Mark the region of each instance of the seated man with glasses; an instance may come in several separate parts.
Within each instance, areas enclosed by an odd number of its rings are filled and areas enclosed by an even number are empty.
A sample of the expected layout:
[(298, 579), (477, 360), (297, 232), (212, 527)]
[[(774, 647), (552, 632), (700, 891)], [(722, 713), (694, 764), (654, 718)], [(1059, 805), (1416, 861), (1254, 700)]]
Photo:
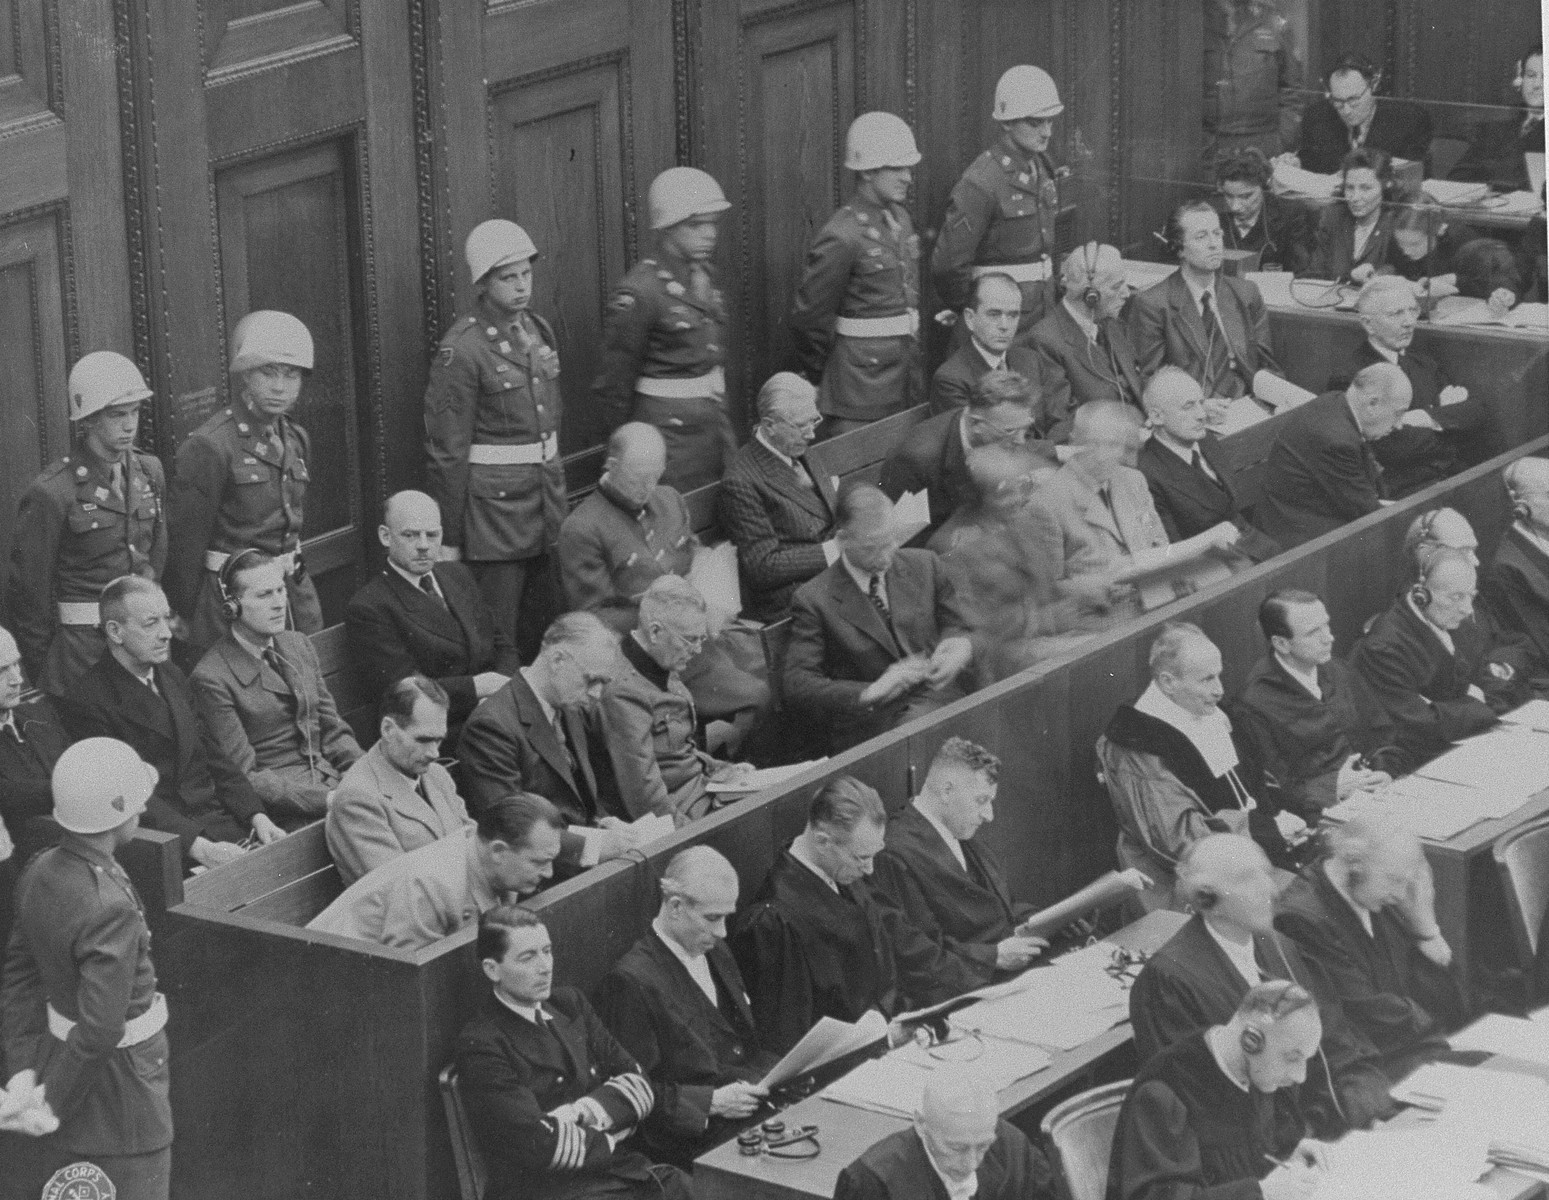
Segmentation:
[(822, 421), (816, 404), (817, 388), (792, 372), (780, 372), (764, 383), (757, 400), (759, 421), (750, 440), (733, 455), (718, 495), (719, 522), (736, 546), (746, 615), (769, 622), (786, 616), (794, 590), (836, 560), (838, 553), (833, 537), (833, 488), (811, 469), (805, 457)]
[(1320, 174), (1336, 174), (1345, 155), (1357, 149), (1377, 149), (1396, 157), (1423, 162), (1429, 154), (1432, 131), (1431, 115), (1419, 105), (1392, 99), (1379, 100), (1376, 94), (1383, 72), (1359, 55), (1343, 55), (1326, 75), (1326, 98), (1308, 106), (1304, 116), (1298, 154), (1301, 167)]
[[(921, 546), (974, 493), (967, 469), (967, 453), (975, 447), (992, 444), (1024, 445), (1039, 437), (1035, 427), (1040, 399), (1034, 381), (1014, 370), (995, 369), (980, 377), (970, 391), (967, 405), (921, 422), (891, 451), (882, 467), (881, 488), (895, 502), (907, 492), (926, 492), (931, 524), (911, 542)], [(1035, 444), (1052, 465), (1056, 460), (1052, 445)]]
[(708, 626), (705, 601), (693, 585), (680, 577), (665, 574), (651, 583), (640, 600), (636, 627), (622, 638), (622, 665), (601, 693), (600, 723), (612, 769), (619, 815), (634, 820), (649, 814), (668, 815), (680, 826), (713, 810), (715, 800), (706, 787), (712, 781), (729, 781), (748, 770), (743, 765), (723, 762), (702, 751), (696, 742), (697, 718), (694, 700), (679, 675), (705, 644)]

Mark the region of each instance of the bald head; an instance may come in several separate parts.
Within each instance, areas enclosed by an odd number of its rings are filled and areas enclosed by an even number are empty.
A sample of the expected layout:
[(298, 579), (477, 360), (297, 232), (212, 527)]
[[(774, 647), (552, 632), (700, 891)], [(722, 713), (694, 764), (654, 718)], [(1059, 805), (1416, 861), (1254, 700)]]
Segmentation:
[(731, 862), (713, 847), (698, 845), (682, 850), (670, 860), (662, 876), (661, 885), (664, 896), (683, 895), (695, 900), (710, 892), (729, 889), (734, 895), (739, 888), (739, 878)]
[(1412, 387), (1405, 373), (1395, 364), (1384, 361), (1364, 368), (1356, 374), (1345, 393), (1347, 402), (1364, 438), (1370, 441), (1383, 436), (1396, 428), (1412, 399)]
[(21, 667), (19, 647), (12, 634), (0, 626), (0, 713), (8, 712), (18, 704), (23, 690), (23, 675)]
[(378, 530), (379, 540), (386, 550), (390, 561), (408, 574), (421, 576), (431, 571), (439, 557), (443, 534), (440, 510), (435, 500), (424, 492), (405, 489), (389, 497), (384, 507), (383, 521)]
[(1244, 936), (1271, 930), (1275, 889), (1270, 862), (1262, 849), (1249, 838), (1234, 834), (1210, 834), (1191, 845), (1179, 861), (1176, 872), (1178, 897), (1215, 927)]
[(931, 1157), (944, 1174), (955, 1181), (963, 1181), (973, 1174), (994, 1141), (999, 1117), (998, 1095), (986, 1080), (969, 1066), (948, 1064), (937, 1067), (929, 1076), (914, 1122), (916, 1131), (931, 1153)]
[(1413, 521), (1406, 532), (1404, 547), (1418, 574), (1423, 573), (1434, 556), (1444, 550), (1458, 551), (1477, 566), (1478, 538), (1468, 520), (1455, 509), (1441, 508), (1424, 513)]
[(666, 447), (662, 434), (654, 426), (641, 422), (628, 422), (618, 427), (609, 438), (603, 480), (628, 503), (643, 507), (658, 484), (666, 466)]
[[(1116, 247), (1104, 244), (1088, 243), (1067, 253), (1061, 268), (1064, 302), (1073, 311), (1089, 320), (1098, 321), (1117, 317), (1128, 297), (1129, 290), (1120, 253)], [(1097, 292), (1095, 308), (1086, 298), (1089, 291)]]
[(680, 852), (669, 862), (661, 882), (663, 898), (658, 918), (661, 929), (691, 957), (707, 954), (726, 934), (726, 921), (736, 908), (739, 886), (737, 875), (729, 860), (708, 846), (695, 846)]
[(1524, 457), (1511, 464), (1504, 473), (1504, 479), (1516, 518), (1541, 536), (1549, 536), (1549, 459), (1534, 457)]
[(1203, 437), (1207, 426), (1207, 411), (1203, 389), (1194, 378), (1178, 367), (1168, 365), (1160, 368), (1147, 384), (1143, 394), (1143, 404), (1152, 425), (1182, 445), (1193, 445)]

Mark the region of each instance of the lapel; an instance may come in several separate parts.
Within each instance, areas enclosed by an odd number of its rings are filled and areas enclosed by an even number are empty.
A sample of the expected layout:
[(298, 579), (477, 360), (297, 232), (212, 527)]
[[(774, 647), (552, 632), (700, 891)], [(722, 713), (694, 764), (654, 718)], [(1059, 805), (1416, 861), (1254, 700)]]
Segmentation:
[[(1188, 341), (1203, 370), (1208, 369), (1207, 338), (1202, 316), (1183, 278), (1181, 268), (1168, 277), (1168, 300), (1176, 315), (1176, 323)], [(1219, 297), (1219, 287), (1216, 291)]]
[(808, 470), (814, 481), (814, 487), (810, 489), (802, 487), (795, 477), (795, 472), (755, 437), (751, 441), (752, 448), (750, 455), (770, 487), (805, 510), (827, 523), (831, 518), (829, 507), (817, 483), (816, 473)]
[(544, 1004), (544, 1011), (550, 1018), (548, 1027), (556, 1036), (548, 1037), (542, 1028), (506, 1007), (500, 1000), (491, 995), (487, 1001), (496, 1020), (516, 1047), (520, 1058), (529, 1064), (547, 1067), (584, 1082), (586, 1077), (581, 1074), (569, 1022), (554, 1010), (552, 1004)]
[(1248, 320), (1240, 295), (1225, 275), (1218, 272), (1215, 289), (1216, 305), (1227, 340), (1230, 355), (1240, 363), (1247, 360)]
[[(599, 794), (591, 759), (585, 719), (573, 710), (560, 710), (560, 717), (570, 737), (584, 785), (584, 792), (578, 783), (577, 792), (583, 792), (581, 798), (589, 810), (594, 807), (593, 799)], [(557, 747), (563, 759), (564, 747)]]
[(460, 630), (462, 643), (467, 649), (471, 661), (476, 656), (479, 639), (477, 616), (477, 598), (468, 594), (458, 584), (453, 582), (454, 576), (434, 568), (433, 573), (445, 599), (450, 613)]
[(745, 1029), (752, 1032), (755, 1028), (752, 1012), (744, 981), (729, 948), (723, 940), (713, 947), (708, 956), (714, 978), (723, 995), (729, 997)]
[[(1062, 472), (1068, 473), (1075, 506), (1085, 521), (1093, 525), (1108, 530), (1122, 545), (1125, 540), (1114, 513), (1103, 501), (1098, 487), (1076, 462), (1072, 461), (1061, 468)], [(1115, 497), (1115, 510), (1118, 501)]]
[[(579, 798), (580, 794), (571, 771), (568, 757), (552, 726), (546, 718), (537, 697), (523, 676), (518, 672), (513, 675), (509, 685), (516, 708), (518, 718), (526, 729), (526, 740), (556, 775), (567, 782)], [(580, 748), (578, 744), (576, 757), (580, 758)]]
[(1339, 927), (1345, 937), (1355, 939), (1355, 943), (1364, 947), (1369, 951), (1375, 949), (1377, 945), (1374, 935), (1368, 933), (1349, 903), (1334, 887), (1322, 867), (1313, 867), (1313, 887), (1324, 908)]
[(542, 1009), (550, 1018), (549, 1028), (554, 1032), (568, 1060), (571, 1075), (584, 1089), (589, 1079), (590, 1060), (584, 1023), (571, 1019), (558, 1011), (550, 1004), (545, 1004)]
[(962, 844), (965, 856), (988, 885), (988, 889), (994, 894), (1007, 915), (1015, 923), (1013, 906), (1010, 894), (996, 863), (980, 848), (974, 838)]
[[(959, 864), (939, 833), (930, 822), (911, 802), (894, 819), (928, 858), (949, 875), (964, 882), (972, 882), (969, 872)], [(960, 843), (967, 859), (969, 843)]]
[(121, 515), (128, 511), (128, 494), (132, 489), (134, 480), (139, 473), (135, 468), (133, 452), (126, 456), (130, 465), (125, 465), (125, 497), (115, 498), (111, 490), (111, 465), (102, 463), (83, 449), (77, 457), (87, 470), (83, 475), (80, 466), (76, 467), (75, 484), (77, 501), (87, 508), (113, 512)]
[[(379, 742), (367, 752), (366, 758), (376, 786), (382, 796), (398, 816), (420, 823), (439, 837), (440, 831), (437, 824), (440, 814), (433, 800), (422, 799), (413, 785), (386, 761)], [(433, 797), (436, 790), (429, 784), (427, 776), (426, 791)]]
[(467, 642), (467, 630), (452, 604), (451, 592), (439, 575), (435, 577), (448, 604), (444, 607), (416, 586), (412, 585), (389, 565), (383, 570), (389, 589), (397, 596), (407, 619), (438, 639)]
[[(898, 641), (866, 594), (860, 590), (841, 559), (833, 565), (829, 588), (830, 598), (839, 614), (851, 625), (877, 642), (894, 658), (902, 658), (903, 652)], [(893, 569), (884, 577), (889, 587), (889, 601), (893, 599), (892, 583)]]
[(1535, 543), (1525, 536), (1514, 522), (1508, 529), (1505, 536), (1508, 546), (1518, 557), (1524, 570), (1532, 572), (1535, 577), (1535, 590), (1541, 594), (1549, 594), (1549, 556)]
[[(157, 700), (145, 685), (133, 677), (110, 652), (106, 652), (104, 669), (111, 686), (115, 710), (132, 723), (169, 739), (175, 739), (177, 735), (168, 704)], [(170, 692), (159, 678), (157, 683), (164, 700)]]

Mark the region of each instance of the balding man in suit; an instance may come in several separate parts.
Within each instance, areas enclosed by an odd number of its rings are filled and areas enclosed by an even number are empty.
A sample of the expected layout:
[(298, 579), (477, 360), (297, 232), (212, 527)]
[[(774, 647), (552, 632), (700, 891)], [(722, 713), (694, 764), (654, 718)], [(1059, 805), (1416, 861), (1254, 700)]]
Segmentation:
[(379, 693), (398, 680), (417, 673), (433, 679), (449, 694), (447, 743), (454, 746), (461, 727), (478, 702), (501, 688), (518, 665), (517, 650), (504, 629), (499, 630), (469, 567), (460, 562), (441, 562), (442, 526), (439, 505), (422, 491), (401, 491), (388, 499), (377, 534), (389, 557), (385, 569), (356, 592), (347, 607), (345, 621), (352, 656)]
[(1396, 428), (1411, 399), (1410, 383), (1398, 366), (1384, 362), (1361, 369), (1344, 392), (1328, 392), (1299, 407), (1287, 418), (1271, 450), (1265, 472), (1263, 500), (1255, 506), (1255, 525), (1284, 549), (1290, 549), (1379, 509), (1385, 501), (1380, 469), (1369, 444)]
[(861, 483), (841, 490), (837, 512), (840, 560), (797, 591), (793, 604), (793, 629), (784, 667), (787, 702), (820, 715), (829, 722), (831, 744), (837, 752), (959, 697), (955, 682), (973, 656), (967, 628), (952, 586), (935, 554), (925, 550), (899, 549), (892, 502), (876, 487)]

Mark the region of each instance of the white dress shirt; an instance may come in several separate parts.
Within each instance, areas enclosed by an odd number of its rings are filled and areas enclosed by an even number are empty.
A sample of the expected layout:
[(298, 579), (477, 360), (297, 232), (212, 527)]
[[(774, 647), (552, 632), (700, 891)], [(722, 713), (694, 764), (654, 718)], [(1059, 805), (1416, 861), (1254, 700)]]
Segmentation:
[(1184, 734), (1201, 754), (1213, 776), (1218, 778), (1238, 764), (1238, 755), (1231, 739), (1231, 723), (1226, 714), (1217, 707), (1207, 716), (1196, 716), (1183, 709), (1163, 693), (1154, 681), (1134, 705), (1136, 710), (1162, 721)]
[(812, 872), (835, 893), (839, 893), (839, 886), (835, 880), (807, 854), (802, 843), (799, 839), (792, 843), (790, 851), (792, 857)]
[(1275, 659), (1290, 676), (1316, 699), (1322, 700), (1321, 686), (1318, 681), (1316, 669), (1306, 672), (1283, 656), (1276, 652)]
[(988, 350), (975, 339), (971, 338), (971, 342), (974, 348), (987, 365), (990, 370), (1000, 370), (1006, 368), (1006, 357), (1005, 352), (993, 357)]
[(717, 991), (706, 955), (689, 955), (684, 949), (665, 929), (659, 915), (652, 922), (652, 929), (685, 968), (692, 979), (713, 1006), (718, 1004)]
[[(870, 588), (873, 575), (856, 567), (847, 556), (841, 554), (841, 559), (845, 568), (863, 595), (870, 599), (871, 593)], [(885, 573), (878, 573), (878, 590), (884, 603), (891, 609)]]
[(966, 858), (959, 839), (955, 837), (939, 819), (928, 811), (915, 805), (916, 809), (921, 813), (946, 843), (947, 847), (960, 866), (967, 872)]
[(963, 1180), (954, 1180), (944, 1173), (932, 1154), (929, 1144), (922, 1138), (921, 1143), (928, 1161), (940, 1180), (947, 1194), (948, 1200), (969, 1200), (976, 1195), (978, 1188), (977, 1173), (976, 1171)]
[(420, 591), (425, 591), (420, 581), (426, 578), (430, 580), (431, 588), (442, 603), (446, 603), (444, 594), (434, 576), (433, 570), (422, 575), (416, 575), (404, 569), (397, 563), (389, 559), (388, 566), (397, 573), (414, 588)]
[(1357, 902), (1348, 890), (1332, 877), (1324, 873), (1336, 892), (1340, 895), (1357, 917), (1369, 937), (1374, 935), (1371, 913)]

